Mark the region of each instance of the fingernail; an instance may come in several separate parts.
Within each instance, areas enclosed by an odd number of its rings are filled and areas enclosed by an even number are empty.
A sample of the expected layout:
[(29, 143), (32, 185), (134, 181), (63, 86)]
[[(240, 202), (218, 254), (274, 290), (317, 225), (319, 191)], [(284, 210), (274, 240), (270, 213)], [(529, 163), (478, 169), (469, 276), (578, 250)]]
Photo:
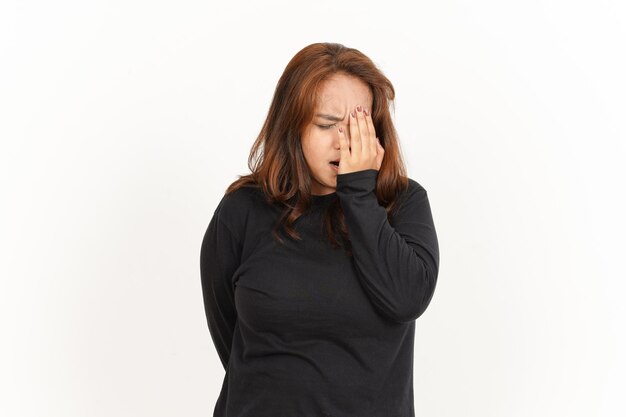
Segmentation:
[(357, 105), (357, 108), (356, 106), (357, 111), (361, 112), (362, 110), (362, 109), (361, 105)]
[(367, 109), (364, 110), (364, 115), (367, 116), (369, 115), (369, 113)]
[(351, 117), (355, 118), (356, 116), (355, 112), (353, 111), (350, 113)]

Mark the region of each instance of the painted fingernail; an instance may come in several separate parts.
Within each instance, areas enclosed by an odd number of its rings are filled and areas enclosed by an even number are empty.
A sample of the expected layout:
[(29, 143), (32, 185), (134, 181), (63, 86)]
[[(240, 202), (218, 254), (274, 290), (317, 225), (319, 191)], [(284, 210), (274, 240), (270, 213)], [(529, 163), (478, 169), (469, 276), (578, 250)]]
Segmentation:
[(352, 118), (355, 118), (356, 116), (355, 112), (353, 110), (350, 114)]
[(361, 113), (362, 109), (361, 105), (357, 105), (357, 106), (356, 108), (359, 113), (360, 111)]
[(364, 111), (365, 116), (368, 116), (369, 114), (368, 110), (366, 108)]
[(338, 129), (341, 134), (343, 131), (343, 127), (340, 126)]

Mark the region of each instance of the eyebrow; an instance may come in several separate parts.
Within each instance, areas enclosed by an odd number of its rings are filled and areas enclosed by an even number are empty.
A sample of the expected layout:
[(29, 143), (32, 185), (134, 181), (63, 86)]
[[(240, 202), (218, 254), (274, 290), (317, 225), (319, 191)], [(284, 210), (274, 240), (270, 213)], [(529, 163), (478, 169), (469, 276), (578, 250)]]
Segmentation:
[(335, 115), (323, 114), (319, 113), (315, 115), (315, 116), (324, 118), (331, 121), (341, 121), (345, 118), (342, 117), (334, 116)]

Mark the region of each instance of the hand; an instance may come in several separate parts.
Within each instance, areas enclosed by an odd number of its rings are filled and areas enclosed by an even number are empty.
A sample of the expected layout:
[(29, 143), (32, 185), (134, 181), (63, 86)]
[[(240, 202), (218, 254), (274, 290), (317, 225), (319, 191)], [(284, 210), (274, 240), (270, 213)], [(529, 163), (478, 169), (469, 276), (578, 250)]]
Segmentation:
[(354, 111), (348, 116), (350, 120), (350, 144), (348, 144), (343, 128), (339, 128), (340, 142), (340, 161), (338, 169), (338, 174), (342, 174), (369, 169), (379, 170), (384, 156), (384, 149), (376, 135), (375, 130), (371, 116), (369, 112), (358, 105)]

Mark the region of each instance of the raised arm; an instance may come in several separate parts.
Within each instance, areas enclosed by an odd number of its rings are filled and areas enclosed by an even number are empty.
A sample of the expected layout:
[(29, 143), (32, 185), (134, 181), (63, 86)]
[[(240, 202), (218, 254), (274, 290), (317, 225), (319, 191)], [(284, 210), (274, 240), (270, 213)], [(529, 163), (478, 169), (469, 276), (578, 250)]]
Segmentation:
[(399, 210), (393, 218), (394, 227), (389, 223), (385, 209), (378, 202), (374, 192), (378, 170), (368, 169), (338, 175), (336, 191), (343, 209), (351, 242), (355, 268), (371, 301), (384, 316), (395, 322), (402, 323), (417, 319), (426, 309), (434, 293), (437, 279), (439, 263), (439, 253), (438, 242), (426, 190), (413, 180), (409, 180), (409, 188), (403, 196)]

